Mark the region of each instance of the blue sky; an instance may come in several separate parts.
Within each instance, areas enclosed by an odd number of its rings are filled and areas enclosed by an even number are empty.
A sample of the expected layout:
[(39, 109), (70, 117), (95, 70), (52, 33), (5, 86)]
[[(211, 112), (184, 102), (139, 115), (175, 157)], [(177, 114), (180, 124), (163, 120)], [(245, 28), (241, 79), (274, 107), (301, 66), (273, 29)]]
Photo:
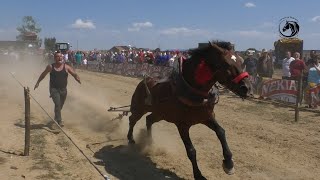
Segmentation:
[(320, 37), (320, 0), (301, 1), (295, 0), (257, 0), (253, 1), (239, 0), (142, 0), (124, 0), (120, 1), (108, 0), (92, 0), (88, 1), (80, 0), (75, 1), (60, 0), (50, 1), (30, 0), (26, 1), (16, 0), (2, 0), (0, 8), (0, 40), (14, 40), (17, 34), (16, 27), (22, 24), (22, 16), (32, 15), (42, 29), (39, 37), (55, 37), (58, 41), (71, 43), (74, 49), (78, 48), (88, 50), (95, 49), (109, 49), (115, 45), (132, 45), (136, 47), (170, 49), (183, 49), (196, 47), (198, 43), (214, 39), (230, 41), (236, 44), (236, 50), (244, 50), (251, 47), (272, 49), (274, 40), (279, 39), (278, 26), (280, 18), (291, 16), (299, 20), (300, 32), (298, 37), (304, 40), (304, 49), (319, 49)]

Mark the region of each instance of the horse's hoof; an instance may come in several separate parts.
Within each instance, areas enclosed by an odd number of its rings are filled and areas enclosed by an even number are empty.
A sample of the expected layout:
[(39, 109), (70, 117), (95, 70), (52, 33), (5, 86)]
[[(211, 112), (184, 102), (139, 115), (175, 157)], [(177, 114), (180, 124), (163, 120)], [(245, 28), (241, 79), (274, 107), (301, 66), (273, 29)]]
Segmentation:
[(227, 161), (225, 160), (223, 160), (223, 165), (222, 163), (223, 169), (224, 170), (226, 174), (231, 175), (235, 173), (235, 170), (233, 166), (233, 162), (231, 159), (231, 161), (227, 163)]
[(195, 179), (196, 180), (208, 180), (203, 176), (202, 175), (194, 177)]
[(224, 167), (224, 170), (226, 174), (231, 175), (235, 173), (235, 169), (234, 168), (228, 169)]

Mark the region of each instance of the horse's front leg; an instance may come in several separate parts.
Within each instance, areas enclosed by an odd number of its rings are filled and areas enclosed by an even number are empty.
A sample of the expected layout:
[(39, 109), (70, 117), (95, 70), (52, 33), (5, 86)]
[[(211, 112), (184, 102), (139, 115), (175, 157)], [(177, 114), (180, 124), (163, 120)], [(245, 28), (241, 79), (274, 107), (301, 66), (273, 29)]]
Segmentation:
[(224, 159), (223, 164), (223, 168), (226, 174), (227, 173), (229, 175), (233, 174), (235, 172), (234, 168), (234, 164), (232, 158), (232, 154), (229, 148), (226, 138), (225, 134), (225, 130), (217, 123), (216, 119), (212, 116), (204, 124), (211, 129), (215, 131), (218, 138), (219, 139), (222, 146)]
[(135, 142), (133, 136), (133, 131), (134, 127), (137, 122), (143, 115), (143, 113), (138, 113), (132, 112), (131, 116), (129, 118), (129, 128), (127, 136), (129, 144), (135, 144)]
[(196, 151), (192, 143), (190, 138), (189, 133), (190, 126), (177, 125), (179, 132), (180, 135), (182, 139), (185, 146), (188, 157), (190, 160), (192, 164), (193, 169), (193, 173), (195, 180), (205, 180), (207, 179), (203, 176), (202, 175), (198, 167), (196, 157)]

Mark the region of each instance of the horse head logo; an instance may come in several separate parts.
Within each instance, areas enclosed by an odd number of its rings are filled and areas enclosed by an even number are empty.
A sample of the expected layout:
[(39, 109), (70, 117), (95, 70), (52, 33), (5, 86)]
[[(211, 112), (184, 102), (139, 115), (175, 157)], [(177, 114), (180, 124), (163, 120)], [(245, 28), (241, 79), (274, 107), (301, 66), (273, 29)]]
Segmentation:
[(299, 31), (299, 27), (300, 28), (298, 23), (296, 19), (289, 17), (291, 18), (283, 18), (280, 22), (279, 27), (279, 31), (281, 36), (289, 38), (293, 37), (297, 35)]

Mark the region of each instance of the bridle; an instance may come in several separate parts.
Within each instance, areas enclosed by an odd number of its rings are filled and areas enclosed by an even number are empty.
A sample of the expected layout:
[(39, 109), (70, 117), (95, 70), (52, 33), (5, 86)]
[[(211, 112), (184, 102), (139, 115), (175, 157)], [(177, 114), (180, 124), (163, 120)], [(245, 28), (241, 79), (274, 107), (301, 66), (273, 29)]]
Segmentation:
[(236, 83), (237, 84), (242, 80), (245, 78), (249, 77), (249, 76), (248, 72), (242, 72), (242, 73), (237, 76), (237, 77), (232, 80), (232, 82)]
[[(191, 91), (203, 97), (207, 97), (208, 96), (208, 92), (200, 90), (197, 89), (191, 86), (190, 85), (190, 84), (185, 81), (183, 76), (182, 73), (182, 65), (185, 58), (181, 57), (179, 59), (179, 70), (181, 73), (180, 75), (182, 80), (187, 86)], [(249, 74), (246, 72), (242, 72), (236, 77), (231, 81), (234, 83), (239, 84), (242, 79), (249, 77)], [(212, 77), (216, 77), (214, 76), (223, 69), (223, 65), (219, 64), (220, 65), (216, 64), (214, 65), (215, 71), (213, 71)], [(207, 83), (209, 83), (209, 84), (213, 83), (214, 79), (213, 79)]]

